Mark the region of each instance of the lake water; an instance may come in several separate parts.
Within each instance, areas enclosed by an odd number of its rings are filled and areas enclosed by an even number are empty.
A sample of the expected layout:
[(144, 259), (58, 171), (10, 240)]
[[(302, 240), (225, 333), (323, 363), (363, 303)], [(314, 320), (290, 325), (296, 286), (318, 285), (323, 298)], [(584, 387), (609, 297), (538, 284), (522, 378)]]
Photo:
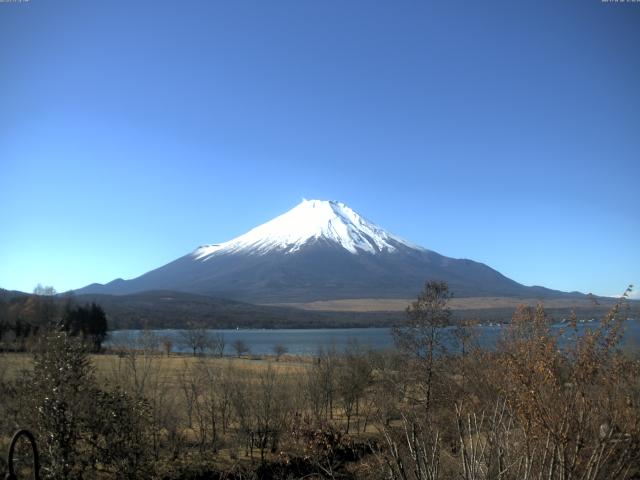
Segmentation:
[[(226, 341), (225, 355), (234, 355), (233, 342), (241, 339), (249, 348), (252, 355), (272, 355), (276, 345), (283, 345), (289, 354), (298, 355), (315, 355), (322, 349), (329, 349), (334, 347), (341, 352), (353, 341), (365, 348), (384, 349), (394, 348), (393, 337), (389, 328), (351, 328), (349, 329), (278, 329), (210, 330), (214, 333), (221, 333)], [(156, 340), (169, 338), (172, 343), (172, 352), (189, 352), (190, 349), (184, 339), (184, 330), (151, 330), (152, 338)], [(475, 327), (479, 344), (485, 348), (492, 348), (503, 333), (505, 325), (484, 325)], [(110, 337), (105, 346), (131, 345), (143, 336), (143, 330), (121, 330), (111, 332)], [(628, 320), (626, 325), (623, 343), (629, 348), (640, 349), (640, 320)], [(456, 350), (455, 342), (451, 339), (454, 331), (450, 328), (445, 328), (442, 333), (445, 342), (451, 350)], [(580, 334), (588, 329), (597, 327), (598, 321), (578, 323), (578, 333)], [(567, 324), (555, 324), (554, 329), (566, 328)]]

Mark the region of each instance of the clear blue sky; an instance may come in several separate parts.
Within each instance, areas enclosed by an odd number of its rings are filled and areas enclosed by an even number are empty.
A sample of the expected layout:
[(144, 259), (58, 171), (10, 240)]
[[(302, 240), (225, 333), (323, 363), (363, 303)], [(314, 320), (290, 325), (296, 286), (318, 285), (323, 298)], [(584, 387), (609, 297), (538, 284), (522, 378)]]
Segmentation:
[(296, 205), (303, 198), (338, 199), (390, 231), (442, 254), (482, 261), (521, 283), (604, 294), (620, 293), (628, 283), (640, 283), (640, 3), (603, 3), (599, 0), (463, 1), (391, 1), (299, 0), (285, 1), (31, 0), (24, 3), (0, 3), (0, 287), (30, 291), (39, 282), (64, 290), (121, 277), (129, 279), (181, 256), (201, 244), (228, 240)]

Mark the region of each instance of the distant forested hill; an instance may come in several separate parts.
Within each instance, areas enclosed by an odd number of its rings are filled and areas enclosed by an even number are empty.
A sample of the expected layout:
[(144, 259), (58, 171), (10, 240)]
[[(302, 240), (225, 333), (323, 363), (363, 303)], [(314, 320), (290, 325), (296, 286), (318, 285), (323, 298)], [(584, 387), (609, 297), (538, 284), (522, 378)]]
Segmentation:
[[(193, 325), (215, 328), (322, 328), (345, 327), (375, 327), (390, 326), (404, 320), (404, 311), (330, 311), (306, 310), (292, 307), (259, 305), (200, 295), (168, 291), (152, 291), (128, 295), (113, 295), (91, 294), (70, 296), (59, 295), (48, 300), (60, 309), (70, 301), (79, 305), (95, 303), (103, 308), (107, 316), (109, 329), (170, 328), (188, 328)], [(0, 289), (0, 324), (13, 324), (17, 319), (35, 324), (40, 323), (39, 316), (51, 313), (41, 313), (41, 305), (34, 295)], [(493, 307), (488, 304), (482, 308), (453, 309), (455, 319), (475, 319), (481, 322), (503, 322), (511, 320), (514, 307)], [(612, 299), (603, 299), (600, 304), (587, 304), (583, 302), (575, 309), (580, 318), (600, 318), (613, 304)], [(572, 306), (555, 307), (546, 305), (546, 311), (557, 321), (570, 317)], [(630, 316), (640, 317), (640, 301), (629, 301)]]

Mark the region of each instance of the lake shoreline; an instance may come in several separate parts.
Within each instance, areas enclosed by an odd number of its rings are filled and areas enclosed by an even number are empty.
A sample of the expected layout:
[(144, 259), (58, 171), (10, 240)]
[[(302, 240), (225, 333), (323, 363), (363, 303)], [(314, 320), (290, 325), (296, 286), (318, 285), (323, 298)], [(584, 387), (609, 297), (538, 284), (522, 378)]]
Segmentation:
[[(284, 347), (284, 353), (294, 355), (316, 355), (321, 351), (332, 349), (343, 352), (352, 344), (366, 349), (383, 350), (395, 348), (391, 327), (362, 327), (357, 328), (287, 329), (205, 329), (211, 335), (222, 335), (225, 345), (224, 356), (229, 356), (233, 351), (233, 343), (241, 341), (248, 347), (250, 355), (273, 355), (276, 347)], [(188, 330), (178, 329), (156, 329), (152, 330), (113, 330), (103, 347), (112, 349), (123, 348), (133, 348), (137, 342), (144, 341), (151, 344), (156, 343), (156, 348), (161, 349), (161, 343), (170, 344), (172, 353), (187, 353), (193, 349), (186, 345)], [(472, 327), (475, 332), (478, 344), (481, 348), (493, 349), (509, 324), (499, 323), (485, 323)], [(622, 342), (626, 345), (640, 345), (640, 321), (630, 318), (626, 323), (626, 334)], [(455, 325), (442, 329), (443, 344), (451, 351), (455, 351), (454, 338)], [(598, 319), (584, 319), (577, 324), (578, 336), (600, 324)], [(558, 331), (569, 328), (568, 322), (557, 322), (550, 325), (552, 329)], [(569, 341), (568, 331), (564, 341)]]

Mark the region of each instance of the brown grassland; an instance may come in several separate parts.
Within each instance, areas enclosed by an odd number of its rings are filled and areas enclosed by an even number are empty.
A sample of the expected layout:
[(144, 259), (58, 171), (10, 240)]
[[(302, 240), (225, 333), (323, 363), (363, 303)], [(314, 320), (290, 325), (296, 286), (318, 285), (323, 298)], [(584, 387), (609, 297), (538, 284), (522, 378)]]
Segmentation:
[[(392, 299), (368, 298), (352, 299), (326, 300), (303, 303), (281, 303), (273, 305), (294, 307), (312, 311), (365, 312), (404, 312), (414, 299)], [(499, 309), (508, 308), (514, 310), (519, 304), (534, 305), (540, 300), (534, 298), (514, 297), (463, 297), (450, 299), (449, 306), (452, 310), (468, 310)], [(592, 309), (594, 304), (590, 298), (570, 298), (547, 299), (544, 303), (546, 309)], [(615, 303), (615, 299), (600, 299), (599, 302), (606, 308), (611, 308)]]

